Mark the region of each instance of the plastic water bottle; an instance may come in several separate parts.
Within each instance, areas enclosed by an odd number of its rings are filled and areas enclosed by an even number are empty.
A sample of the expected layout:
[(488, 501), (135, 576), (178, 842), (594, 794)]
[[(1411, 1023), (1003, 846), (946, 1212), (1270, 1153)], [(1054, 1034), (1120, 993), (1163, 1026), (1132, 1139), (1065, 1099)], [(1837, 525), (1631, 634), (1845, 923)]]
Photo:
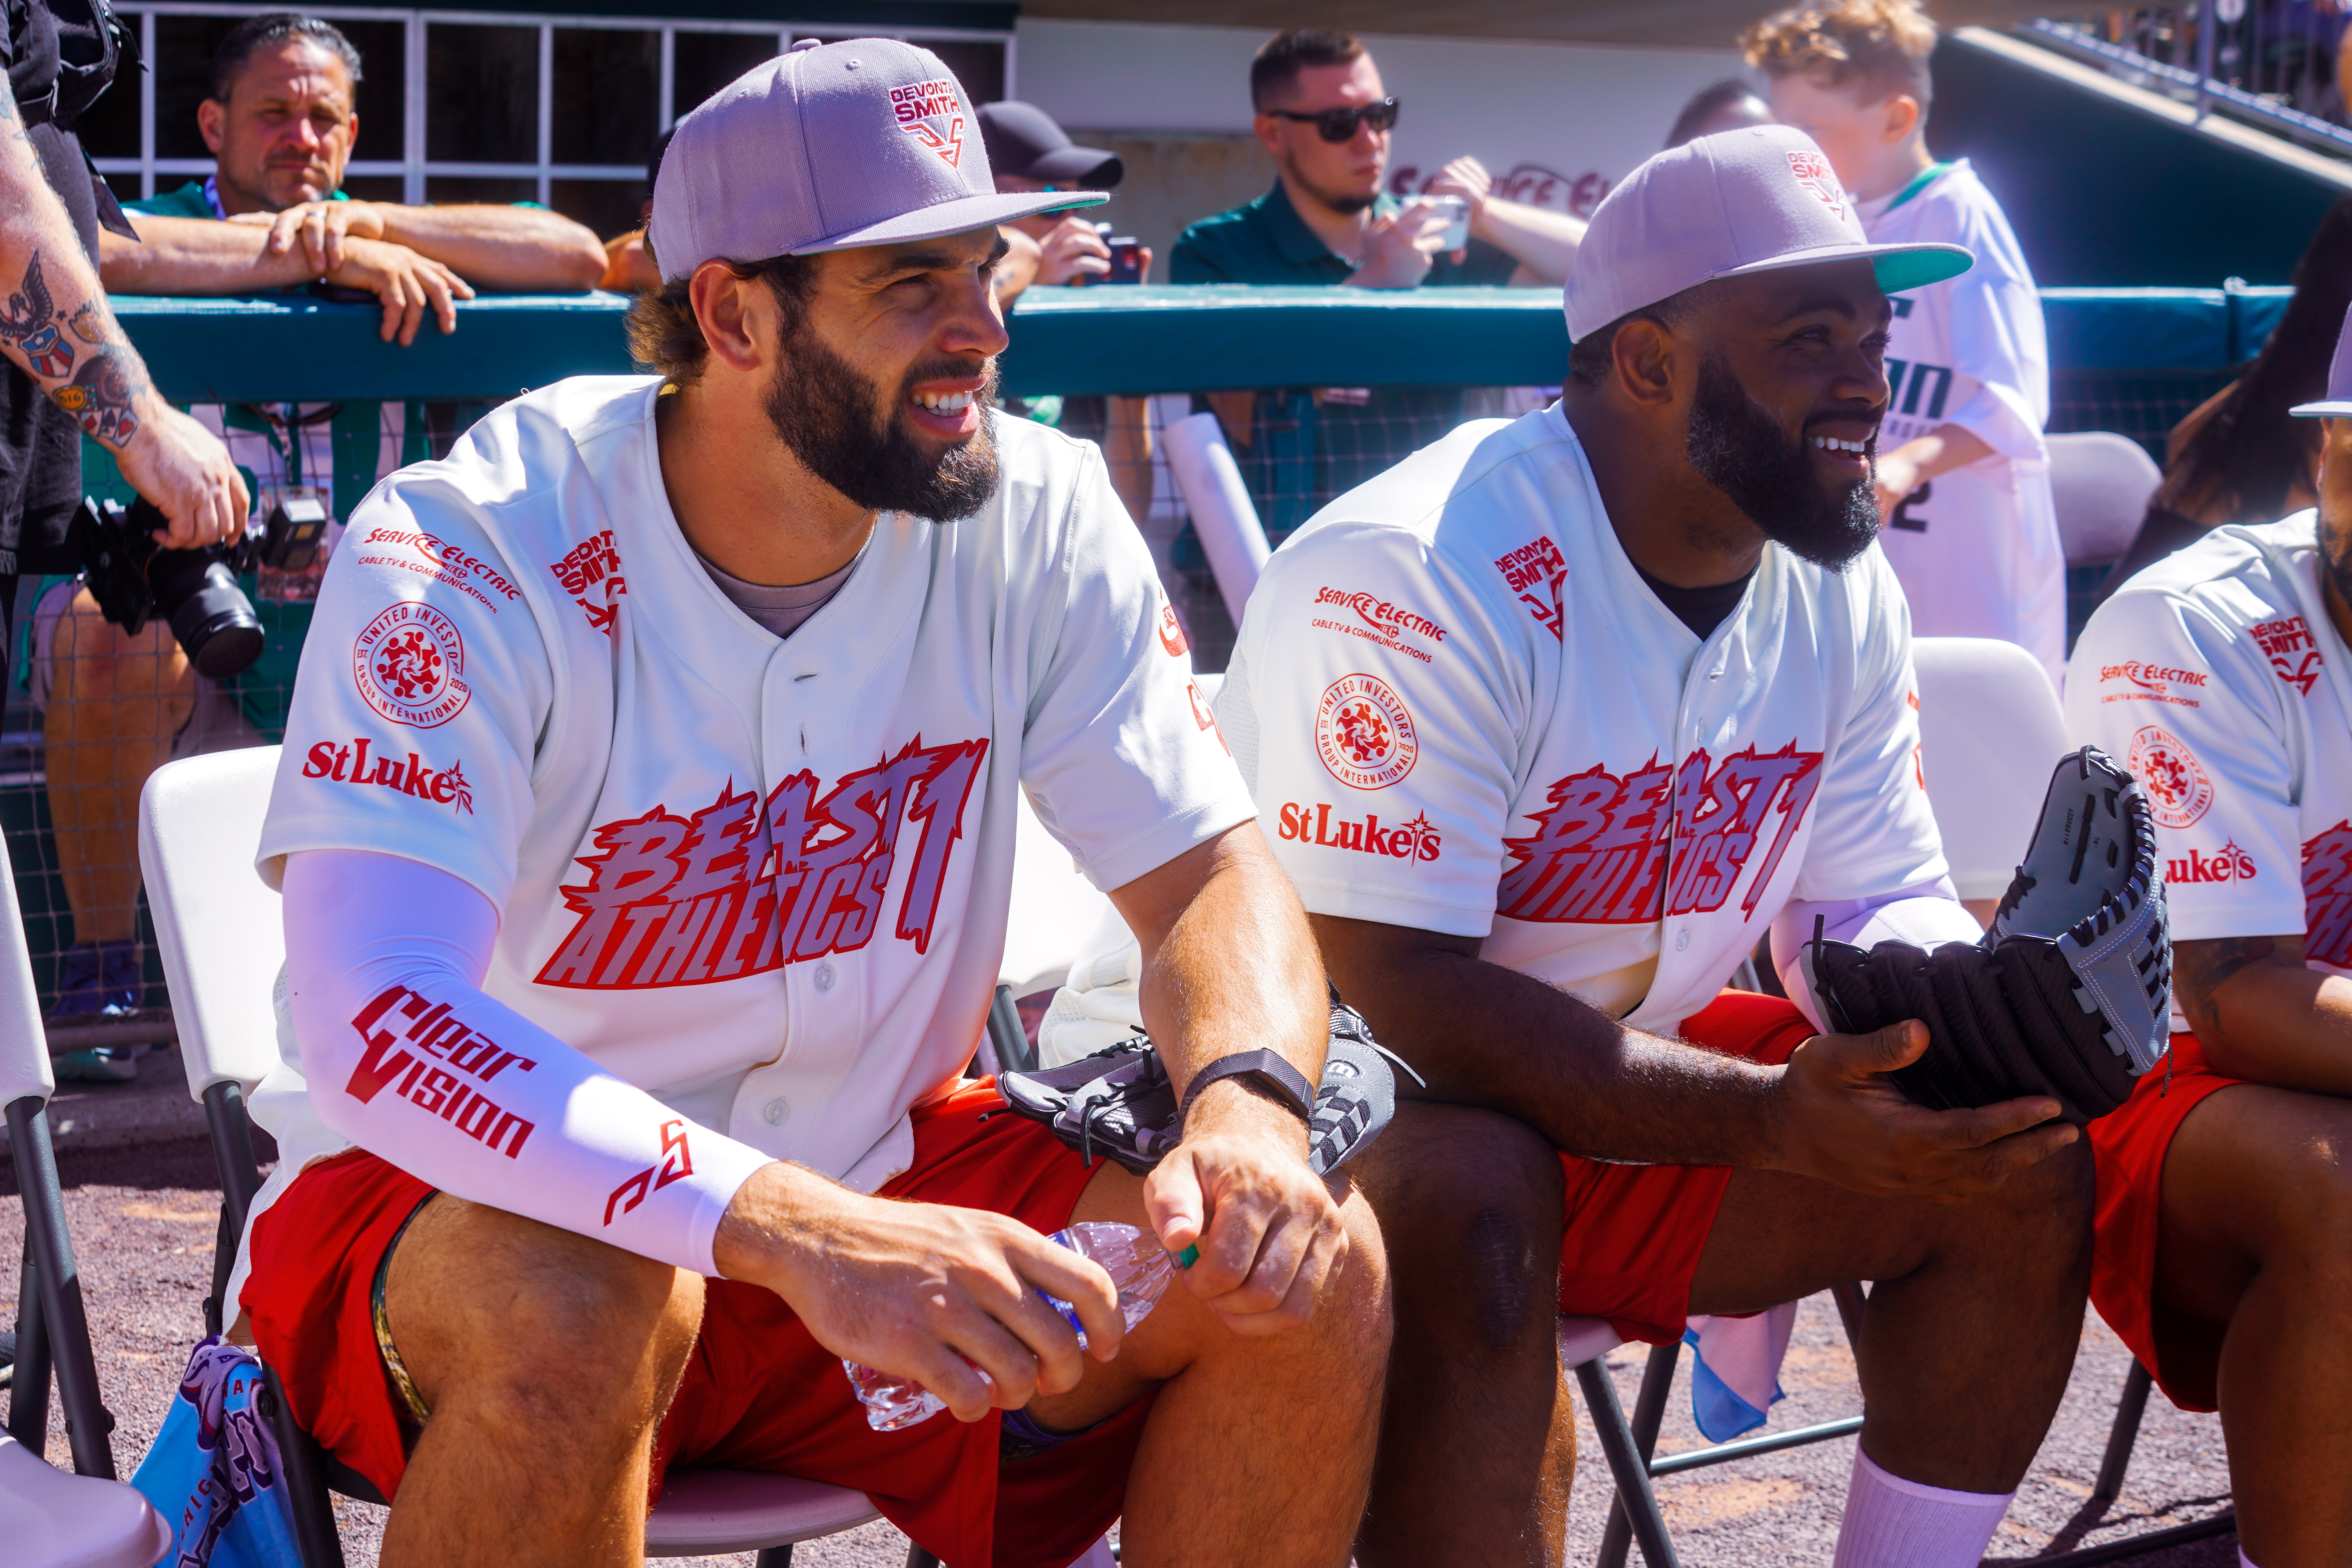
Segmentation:
[[(1048, 1239), (1099, 1264), (1110, 1276), (1127, 1327), (1132, 1330), (1154, 1309), (1175, 1275), (1175, 1262), (1156, 1242), (1136, 1227), (1118, 1223), (1078, 1222), (1051, 1235)], [(948, 1408), (943, 1401), (919, 1384), (845, 1360), (843, 1364), (857, 1398), (866, 1408), (869, 1426), (877, 1431), (893, 1431), (917, 1425)], [(1036, 1293), (1074, 1329), (1082, 1350), (1087, 1347), (1087, 1335), (1073, 1305), (1039, 1289)], [(992, 1382), (984, 1372), (974, 1367), (984, 1384)]]

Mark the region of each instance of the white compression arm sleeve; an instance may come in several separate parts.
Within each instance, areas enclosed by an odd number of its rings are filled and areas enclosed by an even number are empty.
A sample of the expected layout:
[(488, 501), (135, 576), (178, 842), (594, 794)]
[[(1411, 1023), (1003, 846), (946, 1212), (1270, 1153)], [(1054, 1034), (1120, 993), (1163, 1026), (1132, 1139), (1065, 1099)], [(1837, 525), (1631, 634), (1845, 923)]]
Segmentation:
[(498, 911), (478, 889), (453, 875), (401, 857), (350, 850), (313, 850), (289, 856), (283, 882), (288, 980), (295, 1036), (311, 1103), (328, 1127), (415, 1176), (455, 1195), (542, 1221), (677, 1267), (712, 1275), (715, 1229), (739, 1186), (770, 1157), (684, 1118), (479, 990), (498, 933)]
[(1898, 941), (1928, 949), (1951, 942), (1974, 942), (1984, 933), (1974, 917), (1958, 902), (1957, 889), (1947, 877), (1869, 899), (1824, 902), (1790, 901), (1771, 925), (1773, 964), (1789, 996), (1818, 1028), (1827, 1029), (1799, 963), (1802, 946), (1812, 939), (1817, 917), (1825, 940), (1843, 942), (1866, 950), (1884, 941)]

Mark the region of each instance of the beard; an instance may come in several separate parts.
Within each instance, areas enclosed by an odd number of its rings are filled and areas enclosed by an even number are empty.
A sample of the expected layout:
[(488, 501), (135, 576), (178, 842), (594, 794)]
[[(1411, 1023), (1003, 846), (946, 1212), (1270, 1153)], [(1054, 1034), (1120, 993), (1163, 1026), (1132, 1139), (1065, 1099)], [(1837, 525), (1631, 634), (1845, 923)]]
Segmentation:
[(940, 360), (910, 367), (887, 421), (874, 418), (879, 386), (824, 344), (803, 321), (785, 335), (783, 358), (764, 403), (767, 416), (784, 444), (811, 472), (856, 504), (870, 510), (899, 510), (937, 523), (954, 522), (978, 511), (992, 497), (1000, 477), (988, 414), (996, 407), (997, 374), (992, 362), (975, 400), (982, 414), (976, 435), (938, 455), (927, 450), (904, 414), (913, 387), (924, 380), (961, 379), (970, 374), (970, 362)]
[(1800, 557), (1833, 573), (1841, 571), (1874, 542), (1881, 526), (1872, 482), (1867, 479), (1837, 488), (1819, 479), (1803, 436), (1792, 439), (1747, 393), (1727, 363), (1711, 353), (1702, 361), (1687, 432), (1687, 457), (1701, 476), (1726, 494), (1759, 530)]

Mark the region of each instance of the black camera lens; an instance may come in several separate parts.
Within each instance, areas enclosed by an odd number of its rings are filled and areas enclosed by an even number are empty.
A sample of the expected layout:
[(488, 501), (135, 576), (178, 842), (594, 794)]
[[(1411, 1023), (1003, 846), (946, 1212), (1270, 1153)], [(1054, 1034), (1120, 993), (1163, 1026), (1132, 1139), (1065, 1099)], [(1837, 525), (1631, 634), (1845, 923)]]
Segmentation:
[(167, 610), (174, 636), (198, 673), (216, 681), (239, 674), (256, 662), (263, 651), (265, 638), (253, 608), (227, 565), (199, 552), (159, 552), (158, 561), (167, 554), (189, 557), (187, 564), (164, 581), (162, 574), (151, 571), (159, 606)]

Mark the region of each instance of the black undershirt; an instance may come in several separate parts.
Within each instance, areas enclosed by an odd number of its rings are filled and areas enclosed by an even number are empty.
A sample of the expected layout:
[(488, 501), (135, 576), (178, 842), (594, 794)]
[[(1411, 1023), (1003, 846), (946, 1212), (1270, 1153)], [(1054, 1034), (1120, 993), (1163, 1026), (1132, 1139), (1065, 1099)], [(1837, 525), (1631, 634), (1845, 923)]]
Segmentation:
[(1745, 594), (1753, 572), (1723, 584), (1692, 588), (1673, 586), (1635, 565), (1635, 570), (1658, 600), (1704, 643), (1735, 609)]

